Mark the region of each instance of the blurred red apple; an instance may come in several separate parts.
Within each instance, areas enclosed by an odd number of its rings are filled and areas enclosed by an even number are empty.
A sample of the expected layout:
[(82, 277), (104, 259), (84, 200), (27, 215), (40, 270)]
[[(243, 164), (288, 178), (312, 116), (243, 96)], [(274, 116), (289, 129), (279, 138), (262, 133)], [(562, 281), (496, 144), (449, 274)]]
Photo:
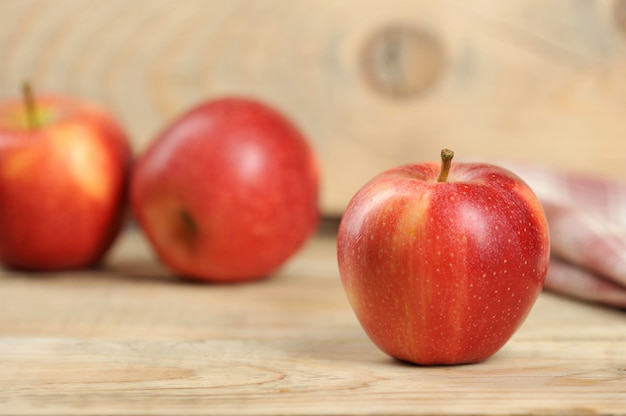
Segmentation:
[(509, 171), (493, 165), (456, 163), (451, 166), (452, 152), (443, 150), (441, 171), (436, 163), (411, 164), (391, 169), (378, 175), (360, 189), (351, 200), (340, 223), (337, 248), (340, 273), (348, 298), (364, 330), (379, 348), (395, 358), (424, 365), (469, 363), (482, 361), (497, 352), (509, 339), (526, 318), (542, 288), (548, 267), (549, 249), (548, 227), (542, 207), (530, 188), (518, 177)]
[(116, 121), (102, 109), (90, 104), (67, 97), (57, 96), (33, 97), (26, 88), (24, 100), (13, 100), (0, 104), (0, 262), (11, 268), (46, 271), (90, 267), (96, 265), (107, 251), (120, 230), (124, 216), (125, 192), (130, 166), (131, 150), (126, 136)]
[(135, 217), (162, 261), (181, 276), (200, 280), (228, 282), (250, 280), (265, 277), (277, 270), (290, 256), (294, 254), (315, 230), (318, 222), (318, 170), (314, 153), (309, 142), (285, 116), (261, 102), (243, 98), (230, 97), (202, 103), (177, 119), (157, 138), (137, 162), (131, 178), (131, 206)]

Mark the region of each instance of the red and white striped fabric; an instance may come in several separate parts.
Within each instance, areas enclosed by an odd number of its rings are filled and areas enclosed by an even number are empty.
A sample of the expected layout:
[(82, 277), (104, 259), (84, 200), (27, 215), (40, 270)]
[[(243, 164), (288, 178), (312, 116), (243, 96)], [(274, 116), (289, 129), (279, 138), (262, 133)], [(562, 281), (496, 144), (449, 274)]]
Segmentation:
[(593, 178), (578, 174), (558, 171), (549, 168), (510, 163), (503, 165), (521, 177), (534, 191), (543, 204), (550, 228), (551, 242), (551, 259), (545, 289), (582, 300), (599, 303), (618, 308), (626, 309), (626, 183)]

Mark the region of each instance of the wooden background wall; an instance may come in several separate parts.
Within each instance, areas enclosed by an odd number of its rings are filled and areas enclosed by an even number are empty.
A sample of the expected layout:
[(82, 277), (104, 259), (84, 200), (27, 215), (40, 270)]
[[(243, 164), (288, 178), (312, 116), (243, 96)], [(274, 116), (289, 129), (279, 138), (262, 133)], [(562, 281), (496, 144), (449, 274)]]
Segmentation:
[(246, 94), (265, 100), (290, 116), (313, 141), (323, 165), (322, 205), (327, 214), (339, 214), (356, 189), (381, 170), (400, 163), (438, 159), (439, 148), (452, 147), (460, 160), (463, 156), (527, 160), (626, 180), (626, 1), (515, 0), (511, 1), (273, 0), (0, 0), (0, 100), (17, 94), (21, 81), (29, 78), (39, 91), (52, 91), (80, 96), (103, 104), (119, 118), (131, 136), (136, 152), (141, 152), (159, 130), (176, 115), (201, 100), (226, 94)]

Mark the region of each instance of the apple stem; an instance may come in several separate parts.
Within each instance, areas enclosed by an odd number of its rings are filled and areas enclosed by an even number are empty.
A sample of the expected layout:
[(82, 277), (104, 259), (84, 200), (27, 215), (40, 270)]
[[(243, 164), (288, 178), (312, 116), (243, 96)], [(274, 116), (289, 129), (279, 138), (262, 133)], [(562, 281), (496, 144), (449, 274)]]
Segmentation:
[(33, 91), (31, 86), (29, 82), (24, 82), (22, 86), (22, 91), (23, 99), (26, 111), (26, 118), (28, 127), (32, 130), (35, 130), (39, 128), (39, 123), (37, 118), (35, 101)]
[(180, 219), (185, 229), (188, 233), (190, 235), (196, 235), (198, 231), (198, 227), (197, 224), (192, 217), (190, 213), (184, 210), (183, 209), (180, 213)]
[(440, 182), (446, 182), (447, 180), (452, 160), (454, 156), (454, 151), (447, 149), (441, 149), (441, 158), (442, 162), (441, 165), (441, 169), (437, 181)]

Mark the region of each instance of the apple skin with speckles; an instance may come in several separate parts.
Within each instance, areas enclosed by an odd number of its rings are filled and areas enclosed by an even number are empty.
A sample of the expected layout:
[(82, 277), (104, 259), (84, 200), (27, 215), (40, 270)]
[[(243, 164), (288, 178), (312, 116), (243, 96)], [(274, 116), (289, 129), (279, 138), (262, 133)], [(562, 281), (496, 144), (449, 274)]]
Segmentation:
[(130, 202), (133, 214), (161, 261), (179, 276), (199, 281), (229, 283), (257, 280), (271, 276), (295, 253), (316, 230), (319, 219), (318, 194), (319, 169), (313, 147), (301, 131), (281, 112), (260, 100), (244, 97), (228, 96), (211, 99), (198, 104), (171, 122), (138, 159), (131, 176)]
[(21, 99), (7, 100), (0, 105), (0, 263), (9, 268), (38, 271), (51, 271), (88, 268), (100, 263), (118, 235), (126, 217), (126, 192), (132, 157), (131, 147), (126, 134), (117, 120), (105, 109), (88, 102), (67, 96), (45, 94), (34, 97), (32, 109), (38, 122), (34, 125), (27, 125), (28, 111)]
[(480, 362), (490, 357), (503, 347), (525, 320), (542, 289), (548, 267), (550, 242), (547, 221), (540, 203), (530, 188), (516, 174), (497, 166), (478, 163), (451, 163), (446, 181), (437, 181), (442, 169), (437, 162), (403, 165), (383, 172), (364, 185), (350, 201), (340, 223), (337, 247), (339, 271), (349, 301), (362, 327), (373, 342), (384, 352), (397, 359), (421, 365), (448, 365)]

